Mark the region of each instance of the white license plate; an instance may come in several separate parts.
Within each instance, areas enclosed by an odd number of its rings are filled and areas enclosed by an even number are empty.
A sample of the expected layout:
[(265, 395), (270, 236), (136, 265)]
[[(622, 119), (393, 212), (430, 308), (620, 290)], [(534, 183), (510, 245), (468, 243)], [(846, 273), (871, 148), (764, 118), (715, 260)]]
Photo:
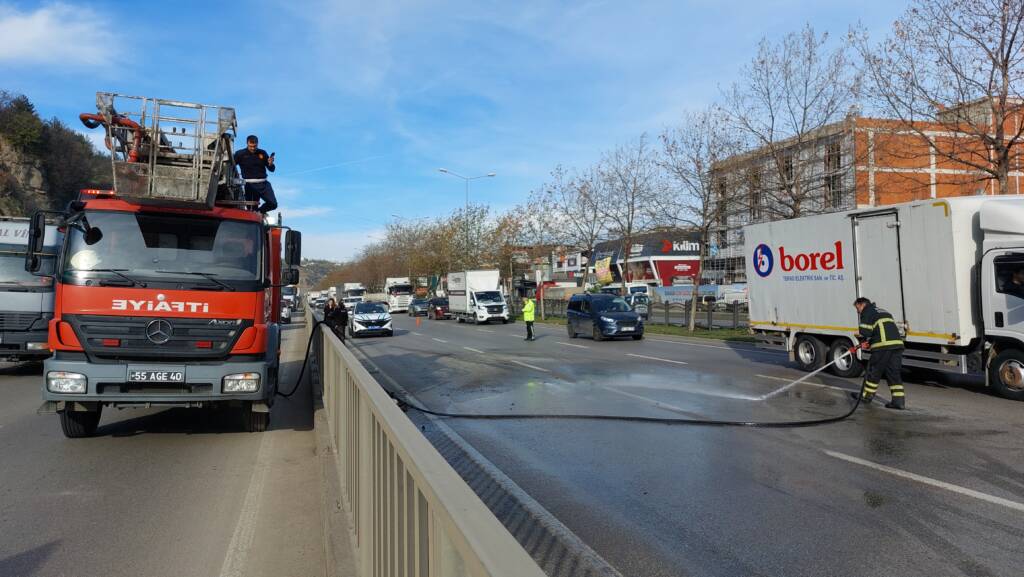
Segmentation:
[(623, 332), (630, 332), (634, 331), (634, 327), (620, 327), (620, 331)]
[(127, 380), (131, 382), (162, 383), (160, 382), (173, 383), (183, 383), (185, 380), (185, 374), (183, 370), (150, 370), (128, 369)]

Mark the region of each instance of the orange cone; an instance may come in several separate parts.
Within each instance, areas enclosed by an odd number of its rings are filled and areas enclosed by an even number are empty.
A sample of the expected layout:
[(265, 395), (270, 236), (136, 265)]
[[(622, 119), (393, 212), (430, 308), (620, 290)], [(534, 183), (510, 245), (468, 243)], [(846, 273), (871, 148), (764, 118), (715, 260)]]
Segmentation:
[(421, 324), (421, 320), (419, 316), (417, 316), (416, 319), (415, 323), (417, 328), (419, 328)]

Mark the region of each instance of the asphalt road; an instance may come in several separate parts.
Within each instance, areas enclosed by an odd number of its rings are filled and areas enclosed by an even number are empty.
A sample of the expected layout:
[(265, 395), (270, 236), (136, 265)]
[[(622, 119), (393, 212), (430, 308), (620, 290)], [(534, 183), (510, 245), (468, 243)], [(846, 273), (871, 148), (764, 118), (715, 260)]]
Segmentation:
[[(179, 409), (106, 411), (94, 439), (64, 439), (56, 415), (39, 416), (41, 368), (38, 364), (5, 368), (0, 375), (0, 576), (92, 577), (97, 576), (303, 576), (324, 574), (322, 522), (320, 515), (320, 465), (315, 455), (311, 396), (307, 385), (290, 399), (279, 399), (272, 412), (269, 433), (243, 433), (241, 421), (234, 413)], [(300, 324), (286, 329), (283, 382), (290, 383), (296, 376), (305, 343)]]
[[(1020, 576), (1024, 559), (1024, 404), (997, 399), (972, 382), (924, 382), (919, 374), (908, 381), (908, 412), (898, 412), (871, 405), (839, 424), (797, 429), (750, 429), (578, 420), (483, 421), (449, 419), (447, 423), (622, 573), (631, 576)], [(397, 336), (354, 341), (370, 362), (432, 409), (454, 412), (586, 413), (689, 418), (788, 420), (843, 414), (856, 383), (827, 375), (793, 387), (786, 384), (801, 375), (782, 354), (718, 342), (650, 336), (642, 341), (594, 342), (587, 338), (569, 339), (561, 327), (538, 325), (539, 340), (523, 342), (524, 324), (476, 326), (396, 317)]]

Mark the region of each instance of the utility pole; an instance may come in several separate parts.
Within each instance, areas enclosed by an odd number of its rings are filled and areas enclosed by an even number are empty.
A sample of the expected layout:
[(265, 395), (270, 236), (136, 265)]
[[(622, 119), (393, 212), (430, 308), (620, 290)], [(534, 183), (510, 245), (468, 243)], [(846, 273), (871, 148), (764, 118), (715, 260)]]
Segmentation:
[(464, 214), (465, 222), (465, 234), (466, 250), (468, 253), (470, 246), (469, 206), (469, 181), (477, 179), (495, 177), (496, 173), (491, 172), (483, 175), (468, 177), (451, 171), (445, 168), (439, 168), (439, 172), (453, 176), (462, 179), (465, 185), (465, 210)]

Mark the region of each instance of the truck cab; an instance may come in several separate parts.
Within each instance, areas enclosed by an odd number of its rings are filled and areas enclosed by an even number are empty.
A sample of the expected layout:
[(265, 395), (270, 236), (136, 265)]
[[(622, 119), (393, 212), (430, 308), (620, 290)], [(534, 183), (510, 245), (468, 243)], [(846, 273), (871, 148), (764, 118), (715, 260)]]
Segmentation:
[[(25, 270), (24, 261), (30, 224), (28, 218), (0, 218), (0, 293), (3, 303), (0, 307), (0, 360), (13, 362), (24, 361), (39, 361), (50, 355), (48, 340), (48, 322), (53, 317), (54, 295), (54, 286), (52, 278), (45, 276), (36, 276)], [(52, 273), (62, 236), (56, 229), (51, 229), (43, 240), (43, 250), (40, 260), (40, 269)]]

